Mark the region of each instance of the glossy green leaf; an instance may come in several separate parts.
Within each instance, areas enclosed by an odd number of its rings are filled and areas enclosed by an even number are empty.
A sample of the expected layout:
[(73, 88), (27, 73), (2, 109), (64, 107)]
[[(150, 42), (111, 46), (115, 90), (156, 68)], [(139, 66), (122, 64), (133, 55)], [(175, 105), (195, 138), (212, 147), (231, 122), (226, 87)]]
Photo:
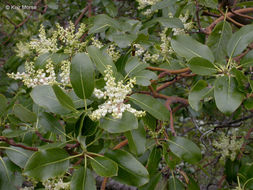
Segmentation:
[(162, 176), (160, 172), (157, 173), (153, 176), (151, 177), (149, 182), (143, 186), (142, 186), (139, 188), (137, 189), (142, 190), (161, 190), (160, 188), (156, 189), (157, 185), (159, 182), (160, 181), (162, 180)]
[(212, 31), (207, 40), (207, 45), (209, 46), (213, 53), (217, 61), (221, 61), (226, 58), (224, 57), (227, 55), (227, 51), (226, 46), (227, 48), (227, 43), (231, 38), (232, 34), (232, 30), (231, 26), (228, 22), (224, 21), (219, 23), (218, 23)]
[(236, 82), (235, 78), (226, 76), (224, 76), (216, 79), (214, 91), (214, 94), (216, 105), (220, 111), (226, 114), (228, 114), (234, 112), (241, 104), (244, 97), (243, 93), (242, 93), (238, 91), (236, 86)]
[(73, 176), (71, 180), (70, 186), (70, 190), (96, 190), (96, 183), (91, 171), (87, 168), (81, 167), (74, 171)]
[(94, 24), (93, 27), (90, 28), (89, 33), (90, 34), (96, 33), (104, 31), (109, 27), (115, 28), (116, 29), (120, 29), (120, 25), (117, 20), (113, 19), (107, 15), (103, 14), (99, 14), (101, 15), (97, 15), (94, 20)]
[(54, 84), (52, 87), (57, 98), (61, 105), (66, 108), (73, 111), (76, 111), (75, 106), (72, 100), (58, 85)]
[(157, 79), (157, 75), (154, 72), (146, 70), (145, 70), (138, 72), (132, 75), (132, 76), (136, 78), (136, 84), (138, 85), (145, 86), (149, 86), (151, 84), (151, 80), (155, 80)]
[(107, 65), (110, 65), (112, 68), (114, 74), (118, 73), (117, 72), (116, 66), (114, 64), (112, 59), (108, 54), (104, 53), (99, 49), (93, 46), (89, 46), (87, 49), (89, 56), (94, 64), (96, 65), (96, 67), (101, 74), (104, 75), (105, 75), (104, 71), (107, 69)]
[(173, 137), (169, 142), (169, 147), (172, 152), (179, 157), (185, 161), (186, 161), (189, 163), (194, 164), (200, 161), (202, 156), (201, 155), (201, 151), (197, 145), (191, 141), (185, 138), (181, 137)]
[(94, 88), (94, 67), (89, 57), (84, 53), (78, 53), (73, 57), (70, 69), (70, 80), (73, 88), (76, 94), (79, 98), (84, 99), (88, 98), (92, 95)]
[(27, 161), (33, 153), (32, 151), (26, 150), (22, 148), (10, 146), (6, 149), (6, 153), (8, 157), (11, 161), (17, 165), (22, 168), (24, 168)]
[(248, 110), (252, 110), (253, 108), (253, 98), (248, 98), (250, 99), (245, 100), (243, 104), (244, 104), (245, 108)]
[(240, 61), (240, 64), (241, 66), (246, 67), (253, 66), (253, 50), (249, 51)]
[(129, 153), (125, 151), (121, 150), (114, 150), (112, 151), (108, 151), (105, 155), (114, 161), (119, 164), (118, 176), (112, 178), (122, 183), (134, 186), (141, 186), (149, 182), (149, 175), (147, 169), (133, 156)]
[(94, 159), (90, 159), (91, 165), (94, 171), (99, 175), (105, 177), (109, 177), (116, 176), (118, 172), (118, 166), (115, 162), (108, 158), (103, 156), (104, 157), (95, 157)]
[(36, 122), (37, 118), (36, 114), (32, 112), (20, 104), (15, 104), (13, 108), (13, 112), (15, 115), (17, 117), (22, 121), (31, 123)]
[(131, 101), (137, 105), (144, 110), (148, 112), (153, 116), (158, 119), (164, 121), (168, 121), (169, 119), (170, 114), (168, 109), (158, 100), (148, 95), (140, 94), (134, 94), (129, 97)]
[(150, 175), (150, 177), (154, 175), (158, 170), (158, 166), (162, 158), (162, 153), (161, 149), (155, 146), (152, 150), (149, 156), (148, 162), (147, 165), (147, 169)]
[(137, 57), (130, 57), (127, 61), (125, 67), (125, 71), (127, 74), (127, 76), (135, 76), (133, 75), (139, 72), (144, 70), (144, 69), (149, 65), (145, 63), (141, 63)]
[(51, 112), (59, 114), (64, 114), (69, 113), (69, 110), (63, 107), (59, 102), (51, 86), (46, 85), (42, 86), (35, 86), (30, 94), (32, 98), (35, 103)]
[(125, 133), (125, 137), (126, 136), (128, 140), (128, 144), (131, 152), (137, 155), (140, 155), (144, 153), (146, 149), (145, 144), (146, 146), (146, 134), (143, 123), (141, 122), (139, 122), (138, 129), (134, 129)]
[(185, 188), (182, 182), (181, 181), (174, 177), (173, 177), (169, 179), (168, 182), (168, 190), (185, 190)]
[(232, 57), (236, 56), (243, 52), (244, 49), (252, 42), (253, 42), (253, 24), (251, 24), (243, 27), (238, 31), (234, 33), (228, 42), (227, 47), (227, 51), (229, 56)]
[(193, 58), (188, 62), (189, 66), (193, 73), (200, 75), (211, 75), (217, 73), (217, 70), (215, 66), (209, 61), (203, 58), (199, 57), (195, 57)]
[(51, 114), (44, 112), (42, 113), (41, 113), (39, 118), (39, 122), (38, 126), (43, 129), (40, 129), (45, 132), (50, 132), (58, 135), (62, 135), (65, 134), (64, 129), (56, 118)]
[(210, 92), (210, 90), (206, 81), (200, 80), (192, 87), (192, 88), (189, 94), (189, 96), (188, 98), (190, 106), (195, 110), (198, 111), (202, 108), (202, 104), (201, 100)]
[(200, 57), (204, 58), (208, 60), (212, 63), (214, 62), (214, 57), (211, 50), (210, 51), (209, 47), (203, 44), (202, 44), (189, 36), (185, 35), (179, 35), (172, 39), (171, 43), (172, 47), (177, 54), (181, 56), (186, 58), (188, 60), (192, 59), (194, 57)]
[(105, 130), (111, 133), (119, 133), (128, 131), (133, 129), (137, 129), (138, 127), (138, 121), (134, 114), (126, 111), (123, 114), (121, 119), (116, 119), (111, 116), (109, 116), (100, 120), (100, 127)]
[(64, 150), (59, 148), (51, 148), (53, 149), (41, 150), (39, 151), (34, 153), (30, 158), (27, 163), (24, 170), (24, 174), (39, 180), (46, 180), (46, 179), (55, 177), (63, 174), (67, 170), (69, 166), (69, 162), (68, 157), (69, 157), (68, 153)]

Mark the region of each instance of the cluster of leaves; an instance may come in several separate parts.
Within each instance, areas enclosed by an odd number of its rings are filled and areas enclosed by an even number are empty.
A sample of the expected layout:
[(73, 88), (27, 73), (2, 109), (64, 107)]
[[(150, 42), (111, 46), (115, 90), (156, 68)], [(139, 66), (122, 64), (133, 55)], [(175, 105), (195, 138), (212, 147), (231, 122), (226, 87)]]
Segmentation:
[[(26, 18), (23, 10), (12, 10), (0, 9), (3, 17), (12, 19), (5, 19), (6, 32), (11, 34), (13, 26), (15, 34), (2, 38), (5, 48), (1, 49), (1, 55), (6, 55), (0, 68), (0, 123), (1, 129), (0, 144), (0, 189), (14, 189), (31, 186), (35, 189), (44, 189), (46, 180), (61, 178), (73, 189), (96, 190), (95, 176), (109, 177), (120, 183), (137, 187), (142, 190), (165, 189), (199, 189), (204, 180), (199, 174), (209, 175), (205, 168), (212, 164), (222, 166), (221, 174), (214, 173), (216, 182), (225, 176), (224, 190), (235, 187), (253, 189), (251, 131), (250, 122), (243, 122), (252, 118), (253, 98), (252, 66), (253, 62), (253, 24), (237, 27), (227, 21), (230, 9), (225, 12), (225, 16), (219, 15), (217, 1), (192, 1), (162, 0), (139, 10), (137, 1), (120, 1), (102, 0), (69, 2), (62, 0), (38, 3), (43, 9), (37, 9), (36, 15), (27, 17), (37, 22), (24, 22), (21, 27), (16, 27)], [(49, 52), (38, 56), (31, 53), (22, 58), (12, 55), (17, 41), (27, 42), (36, 34), (41, 23), (48, 29), (53, 28), (56, 21), (66, 26), (70, 19), (76, 24), (85, 23), (88, 30), (79, 40), (88, 43), (84, 52), (67, 55), (61, 50), (55, 53)], [(138, 118), (132, 113), (125, 111), (122, 118), (116, 119), (109, 114), (97, 121), (91, 120), (88, 115), (104, 102), (93, 95), (94, 89), (102, 89), (105, 85), (104, 77), (107, 66), (110, 66), (117, 81), (136, 77), (136, 84), (125, 100), (134, 108), (146, 111), (146, 116)], [(24, 61), (34, 61), (37, 68), (44, 68), (48, 59), (52, 59), (55, 68), (59, 68), (60, 63), (67, 60), (71, 62), (70, 71), (70, 86), (63, 88), (58, 84), (39, 86), (28, 88), (21, 83), (8, 78), (5, 73), (24, 71)], [(229, 156), (220, 162), (212, 142), (223, 131), (228, 136), (232, 127), (240, 127), (238, 138), (246, 138), (240, 150), (234, 149), (237, 155), (234, 161)], [(145, 59), (145, 54), (137, 55), (137, 44), (151, 55), (157, 54), (160, 56), (154, 61)], [(106, 50), (112, 43), (121, 55), (115, 62)], [(172, 49), (164, 55), (161, 34), (164, 30), (169, 41), (165, 46)], [(240, 2), (236, 5), (240, 11), (250, 9), (252, 2)], [(188, 22), (194, 23), (189, 32), (185, 27), (185, 23), (180, 16), (189, 14)], [(99, 48), (92, 45), (92, 37), (100, 40), (103, 47)], [(220, 23), (211, 18), (211, 14), (220, 16)], [(141, 14), (148, 9), (152, 12), (149, 16)], [(209, 16), (199, 16), (208, 11)], [(183, 34), (174, 35), (175, 31), (179, 31)], [(22, 4), (30, 4), (25, 0)], [(220, 181), (220, 189), (224, 181)], [(131, 12), (132, 18), (127, 15)]]

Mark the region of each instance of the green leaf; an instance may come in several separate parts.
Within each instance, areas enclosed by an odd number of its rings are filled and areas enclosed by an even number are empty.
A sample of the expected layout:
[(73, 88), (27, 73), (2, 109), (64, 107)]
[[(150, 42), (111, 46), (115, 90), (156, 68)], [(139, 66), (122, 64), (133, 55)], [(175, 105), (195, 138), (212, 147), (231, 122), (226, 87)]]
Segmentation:
[(112, 40), (121, 48), (125, 48), (129, 46), (137, 37), (137, 35), (133, 34), (127, 34), (121, 33), (123, 34), (113, 34), (112, 36)]
[(144, 110), (148, 112), (153, 116), (158, 119), (164, 121), (168, 121), (169, 119), (170, 114), (169, 111), (161, 102), (154, 98), (148, 95), (140, 94), (134, 94), (129, 97), (132, 102), (139, 106)]
[(57, 119), (53, 115), (46, 112), (44, 112), (40, 114), (39, 120), (39, 124), (40, 128), (44, 128), (42, 130), (46, 132), (50, 132), (56, 134), (61, 135), (65, 134), (64, 129), (60, 124)]
[(172, 47), (177, 54), (181, 56), (186, 58), (188, 60), (192, 59), (194, 57), (200, 57), (204, 58), (208, 60), (212, 63), (214, 62), (214, 57), (211, 51), (207, 45), (202, 44), (189, 36), (185, 35), (177, 35), (176, 37), (172, 39), (171, 43)]
[(185, 190), (185, 188), (182, 182), (181, 181), (174, 177), (173, 177), (169, 179), (168, 182), (168, 190)]
[(226, 46), (227, 48), (227, 43), (231, 38), (232, 34), (232, 30), (231, 26), (228, 22), (224, 21), (217, 24), (212, 32), (209, 36), (207, 40), (207, 45), (209, 46), (213, 53), (217, 61), (221, 61), (226, 58), (227, 53)]
[(22, 121), (30, 123), (36, 122), (37, 118), (36, 114), (32, 112), (20, 104), (15, 104), (13, 108), (13, 112), (15, 115), (17, 117)]
[(253, 66), (253, 50), (249, 51), (240, 61), (240, 65), (246, 67)]
[(132, 76), (136, 78), (136, 84), (138, 85), (145, 86), (149, 86), (151, 84), (150, 80), (155, 80), (157, 79), (157, 75), (154, 72), (146, 70), (145, 70), (138, 72), (132, 75)]
[(70, 111), (63, 107), (59, 102), (51, 86), (47, 85), (42, 85), (44, 86), (36, 86), (32, 91), (30, 94), (34, 102), (40, 106), (50, 111), (51, 112), (59, 114), (65, 114), (70, 112)]
[(107, 65), (111, 65), (112, 67), (113, 73), (116, 74), (117, 72), (116, 66), (114, 64), (112, 59), (108, 54), (104, 53), (102, 53), (102, 51), (97, 48), (93, 46), (89, 46), (87, 49), (89, 55), (91, 59), (96, 66), (96, 67), (101, 74), (104, 75), (105, 75), (104, 71), (107, 69)]
[(210, 90), (208, 87), (208, 85), (206, 81), (200, 80), (193, 86), (193, 87), (190, 92), (189, 95), (188, 99), (189, 101), (190, 106), (195, 110), (198, 111), (202, 108), (202, 104), (201, 100), (207, 95)]
[(24, 168), (27, 161), (31, 156), (33, 153), (32, 151), (26, 150), (22, 148), (10, 146), (6, 148), (6, 153), (8, 157), (11, 161), (17, 165), (22, 168)]
[(61, 105), (66, 108), (73, 111), (76, 111), (74, 104), (71, 98), (66, 94), (65, 93), (58, 85), (54, 84), (52, 87), (57, 98)]
[(104, 157), (95, 157), (94, 159), (90, 159), (91, 165), (94, 171), (99, 175), (105, 177), (109, 177), (116, 176), (118, 172), (118, 166), (115, 162), (108, 158), (103, 156)]
[(200, 189), (199, 185), (195, 182), (195, 180), (190, 177), (189, 180), (189, 182), (187, 188), (189, 190), (200, 190)]
[(127, 74), (127, 76), (135, 76), (133, 75), (139, 72), (142, 71), (147, 67), (148, 67), (148, 64), (140, 62), (138, 58), (134, 56), (132, 57), (130, 57), (127, 61), (125, 67), (125, 71)]
[(232, 57), (236, 56), (243, 52), (244, 49), (252, 42), (253, 42), (253, 24), (251, 24), (243, 27), (238, 31), (234, 33), (228, 42), (227, 47), (227, 51), (229, 56)]
[(244, 103), (243, 103), (246, 109), (248, 110), (252, 110), (253, 108), (253, 98), (252, 97), (244, 101)]
[(4, 95), (0, 94), (0, 116), (4, 113), (6, 108), (7, 108), (7, 102), (8, 104), (6, 97)]
[(184, 28), (184, 26), (182, 22), (179, 18), (174, 18), (162, 17), (158, 17), (157, 20), (161, 25), (167, 28)]
[(39, 151), (34, 153), (30, 158), (27, 163), (24, 170), (24, 174), (39, 180), (44, 180), (55, 177), (61, 175), (68, 169), (69, 165), (69, 157), (68, 153), (64, 150), (59, 148), (51, 148), (53, 149), (41, 150)]
[(149, 182), (149, 175), (147, 169), (134, 157), (129, 153), (125, 151), (121, 150), (114, 150), (112, 151), (108, 151), (105, 155), (117, 163), (118, 163), (119, 167), (118, 176), (114, 177), (113, 178), (121, 183), (122, 183), (134, 186), (141, 186)]
[(84, 99), (88, 98), (92, 95), (94, 88), (94, 67), (89, 57), (84, 53), (78, 53), (73, 57), (71, 66), (70, 71), (70, 80), (73, 88), (76, 94), (79, 98)]
[(217, 70), (215, 66), (209, 61), (203, 58), (199, 57), (195, 57), (193, 58), (188, 62), (189, 66), (193, 73), (195, 73), (199, 75), (211, 75), (217, 73)]
[(143, 186), (137, 189), (142, 190), (162, 190), (160, 189), (156, 189), (156, 187), (158, 183), (158, 182), (162, 180), (162, 176), (160, 172), (157, 173), (151, 178), (150, 179), (149, 183), (148, 183)]
[(162, 153), (161, 149), (155, 146), (154, 147), (151, 152), (149, 156), (148, 162), (147, 165), (147, 169), (150, 175), (151, 178), (154, 174), (158, 172), (158, 169), (157, 169), (160, 162), (162, 158)]
[(185, 138), (181, 137), (174, 137), (170, 140), (169, 141), (169, 147), (172, 152), (179, 157), (185, 161), (186, 161), (191, 164), (194, 164), (200, 161), (202, 156), (201, 155), (201, 151), (197, 145), (191, 141)]
[(90, 34), (102, 32), (109, 28), (110, 27), (117, 29), (121, 30), (120, 29), (120, 25), (118, 21), (114, 19), (113, 19), (107, 15), (103, 14), (99, 14), (101, 15), (97, 15), (94, 20), (94, 24), (93, 27), (90, 28), (89, 33)]
[(100, 127), (105, 130), (111, 133), (119, 133), (128, 131), (133, 129), (137, 129), (138, 127), (138, 123), (137, 119), (134, 115), (134, 114), (127, 111), (126, 110), (123, 114), (121, 119), (116, 119), (111, 116), (101, 119), (100, 123)]
[(126, 132), (125, 135), (126, 136), (128, 140), (128, 144), (131, 152), (138, 156), (143, 154), (144, 153), (146, 149), (145, 144), (146, 146), (146, 135), (143, 123), (141, 122), (139, 122), (139, 124), (138, 129), (136, 129)]
[(81, 167), (74, 171), (73, 176), (71, 180), (70, 186), (70, 190), (96, 190), (96, 183), (91, 171), (87, 168)]
[(226, 114), (229, 114), (235, 111), (241, 104), (244, 97), (243, 93), (239, 92), (236, 87), (236, 83), (235, 78), (230, 77), (226, 76), (224, 76), (216, 79), (214, 91), (214, 94), (216, 105), (220, 111)]

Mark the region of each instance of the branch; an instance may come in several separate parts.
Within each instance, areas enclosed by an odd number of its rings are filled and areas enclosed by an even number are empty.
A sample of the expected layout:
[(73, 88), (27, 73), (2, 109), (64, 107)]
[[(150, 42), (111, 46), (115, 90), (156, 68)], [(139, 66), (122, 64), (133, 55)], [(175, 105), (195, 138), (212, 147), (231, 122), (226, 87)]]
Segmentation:
[(18, 147), (28, 150), (34, 151), (38, 151), (38, 148), (34, 147), (29, 147), (25, 145), (21, 144), (14, 143), (16, 142), (12, 139), (9, 139), (3, 136), (0, 136), (0, 141), (3, 141), (10, 145), (17, 147)]
[[(217, 24), (222, 21), (224, 20), (224, 16), (222, 16), (217, 19), (205, 29), (208, 34), (210, 34), (213, 29), (216, 25)], [(253, 8), (243, 8), (245, 9), (240, 9), (233, 12), (237, 13), (251, 13), (253, 12)], [(236, 16), (231, 12), (230, 11), (227, 15), (227, 17), (231, 17)]]
[(87, 11), (88, 10), (88, 6), (86, 6), (83, 10), (82, 12), (75, 22), (75, 25), (76, 27), (84, 15)]

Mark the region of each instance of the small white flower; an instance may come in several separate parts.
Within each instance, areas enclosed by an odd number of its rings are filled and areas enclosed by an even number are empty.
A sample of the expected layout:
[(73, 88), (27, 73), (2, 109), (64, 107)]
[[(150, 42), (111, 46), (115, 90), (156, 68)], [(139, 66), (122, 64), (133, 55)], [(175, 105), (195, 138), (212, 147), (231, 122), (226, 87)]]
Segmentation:
[(90, 118), (93, 120), (98, 120), (103, 117), (106, 116), (107, 113), (111, 113), (114, 118), (121, 118), (124, 111), (128, 111), (132, 113), (137, 117), (141, 117), (145, 115), (145, 111), (138, 111), (133, 108), (131, 108), (130, 104), (124, 104), (124, 100), (128, 94), (132, 92), (132, 88), (135, 83), (135, 79), (130, 79), (126, 85), (123, 84), (123, 81), (115, 82), (115, 78), (113, 76), (113, 71), (111, 70), (111, 66), (107, 66), (107, 68), (105, 71), (105, 75), (104, 79), (106, 82), (106, 86), (104, 87), (105, 91), (103, 93), (102, 91), (98, 89), (94, 89), (94, 94), (97, 98), (101, 99), (103, 96), (106, 100), (107, 99), (103, 104), (98, 106), (98, 109), (94, 111), (90, 114)]

